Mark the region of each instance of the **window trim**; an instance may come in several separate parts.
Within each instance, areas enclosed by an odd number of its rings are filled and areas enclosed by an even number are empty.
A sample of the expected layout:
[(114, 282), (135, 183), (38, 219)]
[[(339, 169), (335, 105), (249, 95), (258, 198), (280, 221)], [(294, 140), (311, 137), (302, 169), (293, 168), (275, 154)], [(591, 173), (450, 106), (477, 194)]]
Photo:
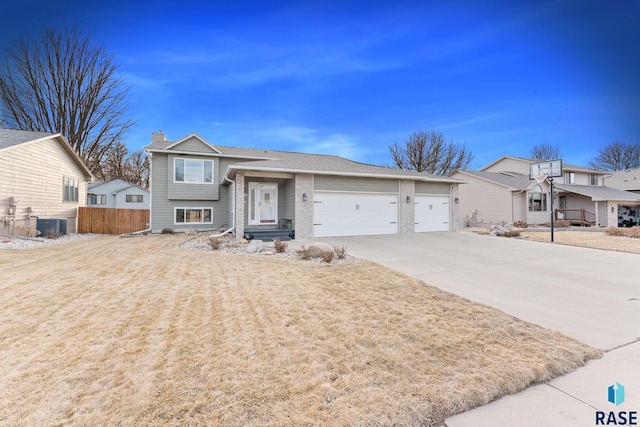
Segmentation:
[(107, 197), (106, 194), (91, 194), (93, 193), (89, 194), (89, 204), (99, 206), (108, 204), (106, 202)]
[(575, 184), (575, 172), (565, 172), (565, 184)]
[[(214, 161), (209, 159), (202, 159), (186, 157), (173, 157), (173, 183), (178, 184), (192, 184), (201, 185), (203, 184), (210, 185), (214, 184), (215, 178), (215, 168)], [(176, 177), (177, 168), (176, 165), (177, 161), (184, 161), (183, 171), (183, 175), (187, 175), (186, 174), (186, 161), (202, 162), (201, 170), (201, 181), (186, 181), (184, 176), (182, 181), (177, 180)], [(211, 165), (211, 181), (209, 182), (205, 181), (205, 162), (209, 162)]]
[(79, 203), (79, 194), (80, 180), (66, 176), (63, 176), (63, 195), (62, 199), (63, 203)]
[[(200, 225), (213, 224), (213, 207), (174, 207), (174, 225)], [(186, 210), (198, 210), (202, 211), (202, 218), (204, 218), (204, 210), (210, 210), (210, 222), (177, 222), (177, 214), (178, 210), (185, 210), (185, 220), (186, 218)]]
[[(543, 191), (542, 187), (539, 185), (535, 185), (532, 189), (528, 194), (528, 212), (548, 212), (547, 199), (547, 193)], [(540, 194), (540, 210), (533, 209), (534, 205), (534, 194)], [(535, 190), (539, 188), (539, 191)]]
[[(144, 202), (143, 197), (143, 195), (130, 194), (126, 194), (128, 195), (125, 195), (125, 203), (142, 203)], [(136, 200), (133, 200), (133, 198), (136, 198)]]

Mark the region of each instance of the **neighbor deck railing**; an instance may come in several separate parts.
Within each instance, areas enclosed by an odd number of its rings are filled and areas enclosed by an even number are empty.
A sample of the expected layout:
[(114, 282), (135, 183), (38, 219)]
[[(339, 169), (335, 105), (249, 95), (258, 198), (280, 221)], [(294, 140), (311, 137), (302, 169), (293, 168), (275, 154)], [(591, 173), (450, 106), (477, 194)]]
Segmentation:
[(568, 221), (573, 224), (586, 225), (595, 225), (596, 218), (595, 213), (593, 213), (584, 209), (555, 209), (555, 220), (563, 220)]

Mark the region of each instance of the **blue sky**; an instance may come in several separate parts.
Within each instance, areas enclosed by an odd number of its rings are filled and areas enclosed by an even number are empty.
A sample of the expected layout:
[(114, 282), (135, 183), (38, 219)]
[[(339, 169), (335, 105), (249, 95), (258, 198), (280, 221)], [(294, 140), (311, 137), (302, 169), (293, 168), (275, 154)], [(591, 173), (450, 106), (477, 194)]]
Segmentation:
[(0, 4), (0, 15), (5, 18), (0, 34), (2, 43), (44, 25), (78, 25), (117, 57), (122, 79), (130, 86), (129, 107), (136, 124), (125, 142), (134, 151), (150, 143), (151, 132), (162, 129), (173, 141), (194, 132), (214, 144), (334, 154), (373, 164), (391, 164), (387, 147), (419, 129), (441, 131), (448, 140), (466, 144), (475, 155), (474, 167), (485, 165), (503, 155), (527, 156), (532, 146), (546, 142), (559, 145), (566, 163), (584, 165), (606, 144), (613, 141), (640, 142), (640, 0), (464, 1), (360, 1), (274, 2), (162, 1), (46, 2), (25, 0)]

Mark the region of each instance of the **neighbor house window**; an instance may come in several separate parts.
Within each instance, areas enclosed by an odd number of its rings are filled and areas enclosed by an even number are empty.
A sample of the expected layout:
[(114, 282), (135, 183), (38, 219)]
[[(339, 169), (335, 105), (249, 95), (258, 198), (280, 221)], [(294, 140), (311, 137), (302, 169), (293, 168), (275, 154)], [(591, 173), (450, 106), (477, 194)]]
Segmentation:
[(212, 208), (175, 208), (175, 224), (212, 224)]
[(176, 158), (174, 161), (174, 182), (185, 183), (213, 183), (213, 160), (181, 159)]
[(575, 173), (573, 172), (566, 172), (565, 177), (565, 184), (575, 184)]
[(143, 201), (143, 195), (126, 195), (126, 202), (129, 203), (142, 203)]
[(90, 204), (95, 205), (106, 205), (106, 195), (101, 195), (91, 194), (90, 197)]
[(71, 178), (63, 177), (63, 202), (78, 202), (79, 198), (79, 181)]
[(547, 211), (547, 194), (542, 192), (542, 189), (540, 185), (536, 185), (533, 189), (529, 194), (529, 211)]
[(598, 184), (598, 175), (596, 174), (590, 174), (590, 185), (595, 186), (599, 185)]

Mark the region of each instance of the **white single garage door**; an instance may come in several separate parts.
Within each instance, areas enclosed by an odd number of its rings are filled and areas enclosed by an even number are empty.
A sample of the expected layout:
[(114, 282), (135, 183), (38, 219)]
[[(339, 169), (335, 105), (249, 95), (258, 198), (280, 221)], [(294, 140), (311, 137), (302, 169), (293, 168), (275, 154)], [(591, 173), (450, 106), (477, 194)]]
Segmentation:
[(415, 195), (415, 232), (449, 231), (449, 219), (450, 215), (449, 208), (449, 196), (437, 196)]
[(355, 193), (321, 192), (314, 192), (314, 237), (390, 234), (397, 234), (398, 230), (397, 221), (398, 213), (397, 194)]

